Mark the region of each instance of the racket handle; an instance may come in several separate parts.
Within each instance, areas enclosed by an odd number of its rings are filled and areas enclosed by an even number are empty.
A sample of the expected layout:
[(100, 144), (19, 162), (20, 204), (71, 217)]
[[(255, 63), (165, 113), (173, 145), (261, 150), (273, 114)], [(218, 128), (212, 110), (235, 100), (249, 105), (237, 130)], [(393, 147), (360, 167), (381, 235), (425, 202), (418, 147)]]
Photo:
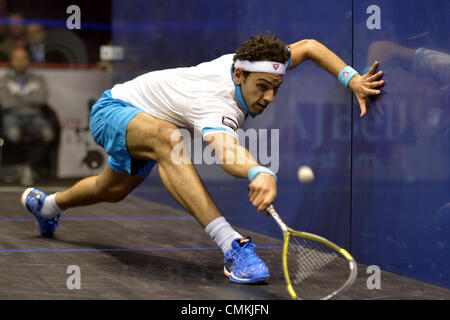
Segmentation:
[(288, 228), (287, 226), (280, 217), (276, 211), (272, 203), (266, 210), (266, 214), (267, 212), (277, 223), (283, 232), (284, 233), (288, 232)]
[(272, 215), (272, 214), (276, 212), (276, 211), (274, 207), (272, 203), (270, 206), (266, 208), (266, 212)]

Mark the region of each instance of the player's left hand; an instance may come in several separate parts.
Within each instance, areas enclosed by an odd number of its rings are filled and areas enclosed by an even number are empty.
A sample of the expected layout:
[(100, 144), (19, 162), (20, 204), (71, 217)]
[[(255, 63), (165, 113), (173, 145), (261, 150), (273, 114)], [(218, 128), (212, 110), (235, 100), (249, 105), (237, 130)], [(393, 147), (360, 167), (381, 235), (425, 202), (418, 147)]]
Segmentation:
[(383, 73), (382, 71), (375, 72), (378, 65), (378, 61), (375, 61), (367, 73), (361, 76), (357, 74), (351, 79), (348, 85), (355, 95), (359, 103), (361, 112), (359, 117), (364, 117), (367, 111), (367, 99), (371, 96), (378, 95), (381, 93), (380, 88), (384, 83), (384, 80), (379, 80)]

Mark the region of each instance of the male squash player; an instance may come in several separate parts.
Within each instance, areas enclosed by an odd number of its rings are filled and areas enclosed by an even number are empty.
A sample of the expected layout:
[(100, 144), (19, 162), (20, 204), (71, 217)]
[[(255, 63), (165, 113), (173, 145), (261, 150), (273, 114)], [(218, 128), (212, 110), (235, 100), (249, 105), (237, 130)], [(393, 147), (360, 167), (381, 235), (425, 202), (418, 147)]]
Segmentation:
[[(121, 200), (144, 181), (157, 162), (160, 179), (171, 194), (203, 227), (224, 253), (224, 272), (230, 281), (237, 283), (254, 283), (264, 281), (270, 276), (267, 266), (255, 253), (255, 246), (250, 238), (246, 238), (235, 231), (218, 210), (190, 161), (174, 161), (172, 149), (183, 140), (178, 128), (185, 128), (198, 131), (215, 152), (226, 172), (236, 178), (249, 178), (249, 200), (262, 213), (275, 199), (277, 190), (275, 173), (260, 165), (238, 141), (235, 130), (245, 122), (247, 116), (255, 117), (263, 112), (274, 99), (287, 71), (296, 67), (306, 60), (310, 60), (336, 77), (355, 94), (359, 102), (362, 116), (366, 113), (366, 98), (380, 93), (379, 88), (384, 82), (379, 80), (382, 71), (375, 73), (377, 63), (373, 64), (367, 74), (361, 76), (325, 46), (314, 40), (303, 40), (287, 46), (274, 36), (268, 35), (251, 36), (234, 54), (228, 54), (193, 67), (179, 68), (150, 72), (122, 84), (118, 84), (105, 92), (93, 107), (90, 119), (90, 130), (95, 141), (104, 148), (109, 157), (107, 165), (99, 175), (85, 178), (66, 190), (59, 193), (48, 195), (34, 188), (27, 188), (20, 198), (24, 207), (36, 217), (42, 235), (51, 235), (57, 227), (61, 213), (70, 208), (95, 204), (101, 202), (116, 202)], [(227, 161), (227, 159), (238, 159), (241, 161)]]

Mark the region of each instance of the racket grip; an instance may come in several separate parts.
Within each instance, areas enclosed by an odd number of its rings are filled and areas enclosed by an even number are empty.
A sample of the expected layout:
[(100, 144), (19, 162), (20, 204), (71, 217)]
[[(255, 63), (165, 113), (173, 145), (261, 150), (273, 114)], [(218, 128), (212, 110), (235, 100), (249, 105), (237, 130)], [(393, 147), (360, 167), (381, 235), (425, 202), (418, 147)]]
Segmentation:
[(266, 211), (267, 213), (271, 214), (277, 211), (275, 209), (272, 203), (269, 207), (267, 207)]

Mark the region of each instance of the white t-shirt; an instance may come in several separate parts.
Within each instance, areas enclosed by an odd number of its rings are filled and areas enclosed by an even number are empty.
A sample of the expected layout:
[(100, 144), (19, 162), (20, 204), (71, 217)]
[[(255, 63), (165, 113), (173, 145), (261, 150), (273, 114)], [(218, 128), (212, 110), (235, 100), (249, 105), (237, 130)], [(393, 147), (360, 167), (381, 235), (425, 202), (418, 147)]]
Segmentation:
[(235, 86), (232, 80), (231, 68), (234, 54), (227, 54), (209, 62), (202, 63), (196, 66), (170, 69), (150, 72), (122, 84), (115, 85), (111, 90), (112, 97), (126, 102), (147, 112), (157, 118), (169, 121), (180, 127), (201, 132), (204, 137), (209, 134), (222, 131), (237, 136), (236, 131), (244, 122), (246, 113), (240, 106), (235, 96)]

